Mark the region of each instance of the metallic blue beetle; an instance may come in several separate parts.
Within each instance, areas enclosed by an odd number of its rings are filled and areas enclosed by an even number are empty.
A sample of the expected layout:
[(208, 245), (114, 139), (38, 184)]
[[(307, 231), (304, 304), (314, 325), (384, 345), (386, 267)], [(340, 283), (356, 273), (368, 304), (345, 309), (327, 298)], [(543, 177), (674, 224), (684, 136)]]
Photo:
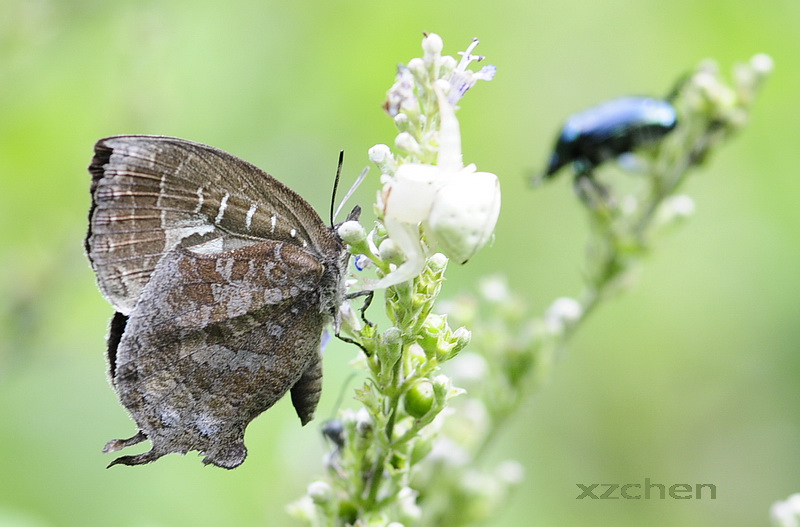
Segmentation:
[(676, 112), (673, 106), (665, 100), (643, 97), (622, 97), (601, 104), (571, 116), (564, 124), (554, 148), (544, 179), (550, 179), (565, 165), (573, 163), (577, 177), (591, 177), (594, 168), (606, 161), (632, 151), (640, 146), (655, 142), (663, 137), (675, 128), (678, 121)]

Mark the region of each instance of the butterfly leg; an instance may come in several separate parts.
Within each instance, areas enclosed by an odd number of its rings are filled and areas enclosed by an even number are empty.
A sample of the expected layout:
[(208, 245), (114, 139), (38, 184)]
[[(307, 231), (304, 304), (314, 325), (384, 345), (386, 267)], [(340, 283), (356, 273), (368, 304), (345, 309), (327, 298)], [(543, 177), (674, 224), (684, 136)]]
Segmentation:
[(345, 298), (348, 300), (362, 296), (366, 297), (362, 306), (359, 310), (362, 321), (368, 326), (373, 327), (376, 325), (367, 319), (365, 315), (366, 310), (368, 309), (372, 302), (374, 297), (374, 291), (370, 290), (364, 290), (347, 294)]
[(126, 439), (118, 439), (110, 441), (105, 445), (102, 451), (105, 453), (115, 452), (127, 447), (140, 443), (148, 439), (146, 434), (140, 430), (133, 437)]
[(120, 457), (111, 462), (106, 468), (108, 468), (119, 464), (131, 466), (145, 464), (152, 462), (161, 457), (162, 457), (163, 453), (158, 453), (153, 450), (141, 454), (125, 456)]

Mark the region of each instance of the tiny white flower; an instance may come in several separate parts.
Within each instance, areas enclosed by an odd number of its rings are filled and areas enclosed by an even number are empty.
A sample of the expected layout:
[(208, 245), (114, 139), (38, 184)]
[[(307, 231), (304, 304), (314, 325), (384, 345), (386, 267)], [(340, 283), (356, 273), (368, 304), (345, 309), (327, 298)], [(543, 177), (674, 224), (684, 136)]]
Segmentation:
[[(417, 502), (418, 493), (408, 486), (401, 488), (397, 495), (397, 500), (400, 513), (405, 519), (412, 520), (418, 520), (422, 515), (422, 511)], [(403, 524), (392, 522), (386, 527), (403, 527)]]
[(751, 59), (750, 63), (752, 67), (758, 74), (762, 75), (766, 75), (772, 72), (774, 65), (774, 61), (769, 55), (761, 53), (756, 55)]
[(511, 294), (504, 276), (490, 276), (482, 279), (479, 284), (479, 289), (482, 296), (487, 300), (494, 303), (504, 303), (510, 300)]
[(367, 256), (363, 255), (356, 255), (354, 262), (355, 267), (360, 271), (365, 269), (371, 266), (372, 262)]
[(582, 308), (580, 304), (577, 300), (567, 297), (562, 297), (555, 300), (551, 306), (547, 310), (545, 314), (545, 321), (552, 332), (559, 332), (564, 331), (565, 327), (577, 321), (582, 315)]
[(449, 363), (451, 375), (459, 382), (463, 384), (476, 383), (483, 381), (489, 372), (489, 366), (483, 356), (473, 352), (467, 352), (461, 354)]
[(478, 80), (492, 80), (496, 72), (496, 67), (492, 65), (485, 66), (477, 72), (466, 69), (472, 61), (478, 62), (486, 58), (481, 55), (472, 55), (471, 52), (479, 43), (478, 39), (473, 39), (472, 43), (465, 52), (461, 52), (462, 58), (451, 77), (450, 82), (453, 87), (448, 96), (449, 101), (454, 105), (464, 96), (466, 92), (476, 84)]
[(401, 110), (418, 110), (419, 106), (414, 90), (415, 84), (412, 72), (406, 67), (400, 67), (396, 79), (395, 84), (392, 86), (387, 94), (387, 100), (384, 107), (388, 114), (393, 117), (398, 114)]
[(674, 195), (665, 199), (659, 207), (654, 223), (660, 228), (671, 226), (685, 220), (694, 214), (695, 210), (695, 203), (693, 199), (686, 195)]
[(362, 321), (356, 312), (352, 307), (349, 301), (343, 301), (339, 308), (339, 318), (341, 327), (355, 334), (363, 328), (363, 323)]
[(496, 470), (496, 474), (500, 480), (510, 485), (520, 485), (524, 480), (525, 472), (524, 467), (517, 462), (512, 460), (506, 460), (499, 465)]
[(800, 527), (800, 494), (793, 494), (784, 501), (775, 502), (771, 507), (770, 511), (770, 515), (774, 525), (778, 527)]
[(433, 462), (441, 462), (450, 467), (463, 467), (469, 462), (470, 456), (464, 448), (447, 437), (443, 437), (436, 441), (428, 457)]
[(689, 195), (676, 195), (669, 198), (669, 205), (676, 215), (683, 217), (691, 216), (695, 211), (695, 202)]

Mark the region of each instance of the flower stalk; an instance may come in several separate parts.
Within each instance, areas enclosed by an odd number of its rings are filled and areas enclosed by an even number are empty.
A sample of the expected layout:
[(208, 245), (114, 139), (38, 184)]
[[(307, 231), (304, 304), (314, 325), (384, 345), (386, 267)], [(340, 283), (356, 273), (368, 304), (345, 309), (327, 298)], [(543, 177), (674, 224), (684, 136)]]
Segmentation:
[(490, 66), (474, 72), (468, 66), (484, 58), (471, 53), (478, 43), (475, 39), (459, 61), (442, 54), (443, 43), (438, 35), (430, 34), (423, 39), (423, 55), (400, 67), (384, 107), (398, 129), (394, 153), (387, 145), (377, 145), (369, 150), (369, 159), (381, 170), (381, 186), (374, 209), (377, 219), (369, 233), (357, 221), (344, 222), (338, 231), (361, 269), (373, 268), (378, 280), (363, 278), (351, 284), (352, 291), (383, 290), (389, 327), (382, 330), (357, 316), (347, 301), (341, 308), (342, 331), (365, 352), (357, 361), (368, 377), (354, 395), (362, 407), (357, 411), (345, 411), (325, 428), (333, 449), (327, 459), (326, 477), (310, 484), (307, 495), (289, 508), (293, 515), (315, 526), (414, 525), (422, 515), (418, 502), (421, 490), (411, 485), (414, 472), (430, 452), (449, 400), (463, 393), (441, 370), (442, 365), (457, 355), (471, 340), (467, 328), (451, 329), (446, 316), (434, 312), (450, 259), (462, 264), (484, 246), (492, 236), (500, 207), (499, 182), (494, 174), (477, 171), (475, 165), (464, 166), (456, 104), (480, 80), (491, 80), (495, 70)]
[(291, 514), (313, 526), (463, 526), (492, 520), (524, 477), (521, 465), (511, 460), (492, 466), (486, 459), (495, 438), (528, 395), (550, 372), (555, 357), (588, 317), (604, 301), (630, 284), (629, 275), (667, 228), (684, 220), (695, 207), (690, 197), (677, 194), (689, 174), (744, 125), (759, 88), (771, 69), (769, 57), (759, 55), (735, 70), (732, 86), (724, 81), (713, 63), (705, 62), (677, 88), (673, 102), (680, 117), (680, 127), (643, 154), (643, 186), (631, 192), (612, 185), (578, 190), (591, 228), (584, 266), (585, 288), (577, 298), (559, 297), (541, 317), (530, 316), (524, 299), (511, 293), (504, 278), (485, 279), (477, 295), (465, 295), (449, 302), (438, 302), (449, 262), (463, 263), (490, 241), (501, 205), (497, 176), (463, 163), (456, 103), (479, 81), (494, 77), (491, 65), (474, 72), (469, 67), (483, 58), (474, 54), (476, 39), (458, 60), (442, 55), (443, 43), (434, 33), (423, 39), (423, 55), (400, 67), (384, 107), (398, 129), (394, 151), (384, 144), (371, 148), (368, 156), (381, 172), (381, 185), (374, 209), (377, 219), (369, 233), (358, 222), (347, 222), (338, 229), (360, 269), (372, 268), (378, 278), (353, 281), (351, 291), (383, 289), (389, 326), (382, 330), (357, 315), (347, 301), (341, 310), (342, 331), (364, 350), (355, 363), (366, 372), (366, 381), (354, 393), (360, 409), (343, 411), (322, 428), (331, 446), (324, 477), (310, 484), (307, 495), (290, 506)]

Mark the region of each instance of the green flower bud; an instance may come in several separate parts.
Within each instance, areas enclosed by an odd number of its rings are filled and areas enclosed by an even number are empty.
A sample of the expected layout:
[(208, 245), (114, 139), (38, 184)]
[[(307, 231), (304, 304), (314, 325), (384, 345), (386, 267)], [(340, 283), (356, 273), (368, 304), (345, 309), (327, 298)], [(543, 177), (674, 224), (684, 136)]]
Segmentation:
[(340, 501), (339, 507), (339, 511), (338, 516), (340, 520), (343, 524), (352, 525), (357, 521), (358, 517), (358, 509), (354, 503), (348, 500)]
[(412, 365), (415, 369), (427, 361), (427, 357), (423, 348), (418, 344), (416, 343), (409, 346), (407, 353), (410, 359)]
[(382, 337), (383, 343), (383, 347), (386, 351), (386, 356), (380, 358), (386, 363), (392, 365), (400, 358), (402, 343), (402, 331), (396, 327), (389, 327), (384, 332)]
[(455, 387), (449, 377), (443, 374), (439, 374), (433, 380), (433, 393), (437, 406), (443, 407), (449, 398), (465, 393), (465, 390)]
[(457, 354), (467, 346), (471, 340), (471, 332), (465, 327), (459, 327), (452, 335), (452, 347), (450, 351), (450, 359)]
[(408, 414), (418, 419), (424, 417), (430, 411), (433, 406), (434, 400), (434, 389), (432, 383), (426, 380), (421, 380), (411, 387), (404, 396), (404, 407)]
[(378, 348), (379, 370), (377, 373), (380, 382), (386, 385), (392, 384), (396, 373), (395, 366), (401, 358), (403, 344), (402, 333), (397, 327), (390, 327), (383, 333), (382, 337), (383, 345)]
[(448, 258), (444, 254), (440, 253), (435, 253), (428, 259), (427, 264), (430, 269), (435, 273), (442, 273), (446, 269), (448, 262)]
[(435, 314), (429, 314), (424, 323), (420, 331), (420, 335), (418, 342), (424, 351), (427, 357), (436, 357), (441, 355), (442, 349), (446, 345), (442, 337), (448, 332), (446, 317)]
[(389, 327), (384, 331), (383, 336), (383, 342), (387, 347), (391, 347), (395, 346), (401, 342), (402, 338), (402, 334), (401, 330), (396, 327)]

